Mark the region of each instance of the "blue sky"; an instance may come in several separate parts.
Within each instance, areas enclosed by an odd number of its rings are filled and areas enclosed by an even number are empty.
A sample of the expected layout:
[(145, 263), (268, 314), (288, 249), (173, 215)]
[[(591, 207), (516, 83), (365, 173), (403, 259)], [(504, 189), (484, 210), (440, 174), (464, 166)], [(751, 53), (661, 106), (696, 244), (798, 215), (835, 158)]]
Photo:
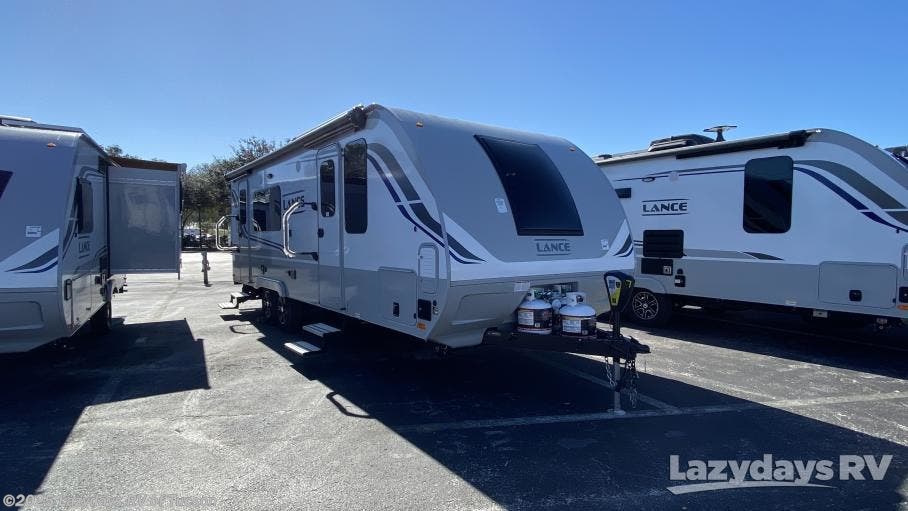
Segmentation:
[(127, 152), (195, 165), (227, 152), (238, 139), (252, 135), (279, 140), (288, 138), (355, 104), (370, 102), (567, 137), (590, 154), (638, 149), (656, 137), (692, 132), (720, 123), (740, 124), (729, 139), (809, 127), (841, 128), (881, 146), (908, 144), (905, 114), (908, 97), (908, 37), (904, 2), (807, 2), (550, 2), (470, 1), (442, 2), (162, 1), (50, 1), (6, 0), (0, 4), (4, 40), (0, 53), (4, 70), (0, 85), (0, 113), (30, 116), (41, 122), (81, 126), (102, 144), (120, 144)]

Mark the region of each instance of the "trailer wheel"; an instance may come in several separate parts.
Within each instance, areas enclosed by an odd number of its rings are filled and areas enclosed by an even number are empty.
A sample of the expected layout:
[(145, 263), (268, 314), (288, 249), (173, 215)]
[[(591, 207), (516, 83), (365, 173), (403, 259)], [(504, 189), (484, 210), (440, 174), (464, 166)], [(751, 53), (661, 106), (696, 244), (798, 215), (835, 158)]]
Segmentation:
[(279, 296), (274, 291), (266, 290), (261, 293), (261, 308), (262, 316), (265, 322), (271, 324), (277, 323), (280, 315)]
[(296, 332), (302, 327), (302, 315), (303, 309), (301, 304), (294, 300), (287, 298), (280, 298), (278, 301), (278, 324), (284, 329), (290, 332)]
[(111, 304), (108, 300), (102, 308), (95, 312), (95, 314), (90, 318), (90, 322), (92, 331), (95, 335), (104, 335), (110, 332), (112, 320), (112, 311)]
[(652, 292), (646, 289), (638, 289), (634, 291), (628, 309), (630, 320), (638, 324), (649, 326), (662, 326), (666, 324), (672, 316), (673, 306), (671, 298), (666, 295)]

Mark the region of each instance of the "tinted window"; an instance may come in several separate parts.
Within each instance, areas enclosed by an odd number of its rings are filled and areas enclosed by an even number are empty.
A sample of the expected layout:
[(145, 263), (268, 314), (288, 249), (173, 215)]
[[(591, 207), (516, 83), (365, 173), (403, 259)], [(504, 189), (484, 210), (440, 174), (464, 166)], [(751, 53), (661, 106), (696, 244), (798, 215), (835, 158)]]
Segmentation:
[(518, 235), (534, 236), (539, 235), (563, 235), (578, 236), (583, 235), (582, 225), (572, 196), (561, 174), (540, 146), (495, 138), (476, 136), (495, 167), (508, 199)]
[(76, 201), (76, 228), (78, 233), (91, 233), (93, 230), (93, 189), (91, 184), (87, 179), (81, 178), (77, 180)]
[(357, 140), (346, 145), (344, 152), (344, 215), (346, 232), (352, 234), (366, 232), (367, 224), (367, 177), (366, 152), (367, 146), (365, 140)]
[(789, 230), (791, 223), (793, 171), (793, 160), (786, 156), (750, 160), (745, 167), (743, 218), (743, 228), (747, 233), (783, 233)]
[(333, 160), (325, 160), (321, 165), (319, 170), (320, 178), (321, 213), (323, 217), (330, 217), (334, 216), (335, 212), (336, 197), (335, 192), (335, 165)]
[(245, 226), (247, 219), (247, 192), (245, 189), (241, 189), (239, 195), (239, 202), (238, 207), (239, 211), (238, 220), (240, 226)]
[(281, 230), (281, 217), (282, 213), (281, 200), (281, 192), (280, 187), (272, 187), (266, 189), (255, 191), (253, 195), (253, 212), (254, 230), (269, 231), (277, 231)]

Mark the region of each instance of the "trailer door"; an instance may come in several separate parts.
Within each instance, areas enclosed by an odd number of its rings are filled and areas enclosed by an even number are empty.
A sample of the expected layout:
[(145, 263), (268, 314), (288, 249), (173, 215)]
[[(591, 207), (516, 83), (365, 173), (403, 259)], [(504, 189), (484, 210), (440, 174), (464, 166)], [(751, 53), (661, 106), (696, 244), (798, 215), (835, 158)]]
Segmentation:
[(342, 279), (343, 271), (343, 252), (341, 231), (343, 206), (342, 180), (338, 177), (342, 175), (339, 145), (333, 144), (318, 151), (316, 161), (319, 178), (318, 263), (319, 303), (326, 308), (340, 309), (344, 308)]
[(180, 256), (180, 178), (184, 165), (178, 165), (177, 170), (121, 167), (111, 166), (109, 170), (109, 233), (111, 270), (112, 274), (125, 273), (179, 273)]

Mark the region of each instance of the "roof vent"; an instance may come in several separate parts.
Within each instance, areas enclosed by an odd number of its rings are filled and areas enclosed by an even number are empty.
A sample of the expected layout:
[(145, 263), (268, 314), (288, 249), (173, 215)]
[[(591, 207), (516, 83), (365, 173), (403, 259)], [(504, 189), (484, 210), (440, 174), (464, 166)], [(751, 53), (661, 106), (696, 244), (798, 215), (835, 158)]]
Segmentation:
[(12, 121), (18, 123), (32, 123), (36, 122), (33, 119), (25, 117), (8, 115), (0, 114), (0, 125), (5, 121)]
[(653, 140), (650, 144), (648, 151), (653, 152), (704, 144), (712, 143), (714, 140), (705, 136), (697, 134), (683, 134), (660, 139)]

